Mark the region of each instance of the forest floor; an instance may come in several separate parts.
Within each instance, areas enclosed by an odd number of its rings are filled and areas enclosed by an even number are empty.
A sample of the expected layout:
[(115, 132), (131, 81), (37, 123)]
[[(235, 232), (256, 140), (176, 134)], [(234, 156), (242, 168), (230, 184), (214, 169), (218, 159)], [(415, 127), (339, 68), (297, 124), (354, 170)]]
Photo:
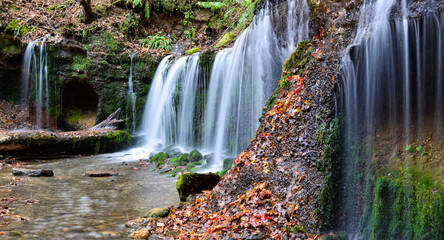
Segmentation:
[(92, 1), (92, 7), (96, 13), (95, 19), (91, 23), (85, 24), (83, 9), (79, 2), (74, 0), (57, 0), (49, 1), (37, 0), (23, 1), (3, 0), (0, 4), (1, 27), (5, 27), (24, 42), (29, 42), (49, 35), (53, 36), (51, 41), (60, 42), (70, 39), (80, 42), (84, 45), (90, 45), (88, 51), (101, 52), (106, 44), (106, 39), (100, 44), (94, 45), (92, 39), (97, 38), (105, 38), (105, 33), (111, 35), (114, 41), (121, 46), (124, 52), (141, 54), (148, 53), (155, 55), (165, 55), (165, 49), (151, 48), (141, 44), (139, 40), (158, 35), (174, 44), (178, 44), (185, 50), (195, 48), (202, 50), (208, 49), (213, 46), (224, 31), (208, 25), (211, 17), (213, 16), (211, 12), (200, 11), (192, 20), (184, 20), (183, 13), (170, 13), (166, 12), (154, 13), (149, 19), (145, 19), (134, 9), (124, 1), (114, 1), (110, 0)]

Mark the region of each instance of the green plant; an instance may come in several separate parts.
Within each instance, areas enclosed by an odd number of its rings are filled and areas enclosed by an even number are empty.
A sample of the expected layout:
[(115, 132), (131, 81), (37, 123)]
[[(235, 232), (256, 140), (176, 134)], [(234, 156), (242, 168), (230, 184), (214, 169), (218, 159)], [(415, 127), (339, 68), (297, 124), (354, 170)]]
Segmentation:
[(210, 9), (212, 11), (216, 11), (226, 5), (222, 2), (197, 2), (197, 4), (198, 6), (206, 9)]
[(405, 151), (409, 151), (411, 148), (411, 146), (410, 145), (406, 145), (405, 150)]
[(150, 36), (147, 37), (149, 38), (141, 39), (139, 41), (140, 45), (143, 47), (153, 48), (158, 49), (162, 49), (168, 51), (170, 50), (171, 40), (172, 39), (167, 38), (162, 35), (162, 32), (159, 32), (154, 35)]

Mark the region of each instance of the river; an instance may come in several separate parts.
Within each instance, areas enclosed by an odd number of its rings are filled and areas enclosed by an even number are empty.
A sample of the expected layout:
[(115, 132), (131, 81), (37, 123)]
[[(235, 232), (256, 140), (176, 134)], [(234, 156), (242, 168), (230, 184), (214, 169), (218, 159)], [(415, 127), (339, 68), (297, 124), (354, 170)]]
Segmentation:
[[(24, 239), (126, 239), (130, 231), (124, 225), (126, 221), (142, 216), (149, 210), (156, 207), (165, 207), (179, 204), (179, 199), (175, 187), (175, 179), (166, 177), (153, 171), (153, 167), (135, 169), (138, 160), (137, 156), (125, 152), (86, 157), (79, 157), (46, 161), (39, 161), (27, 167), (50, 169), (54, 170), (54, 177), (43, 177), (37, 178), (12, 176), (11, 169), (0, 169), (0, 198), (9, 197), (19, 198), (8, 205), (13, 213), (27, 219), (23, 221), (0, 218), (0, 230), (9, 232), (14, 231), (22, 234)], [(113, 170), (118, 172), (118, 176), (99, 178), (84, 177), (86, 171), (94, 171), (96, 170)], [(39, 201), (34, 204), (25, 204), (32, 197)], [(11, 186), (10, 181), (17, 184), (17, 186)]]

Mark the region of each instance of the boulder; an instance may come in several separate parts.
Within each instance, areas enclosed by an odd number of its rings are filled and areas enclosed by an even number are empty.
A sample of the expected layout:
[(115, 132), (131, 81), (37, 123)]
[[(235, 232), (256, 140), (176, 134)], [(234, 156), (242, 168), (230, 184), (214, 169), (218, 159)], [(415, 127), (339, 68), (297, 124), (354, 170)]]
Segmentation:
[(186, 199), (189, 195), (199, 193), (205, 190), (210, 190), (214, 188), (218, 184), (220, 179), (219, 175), (212, 173), (203, 174), (195, 173), (187, 173), (179, 176), (176, 185), (176, 189), (178, 192), (181, 201), (186, 201)]
[(86, 171), (85, 174), (85, 176), (90, 177), (104, 177), (117, 176), (118, 174), (117, 172), (113, 171)]
[(160, 218), (168, 216), (169, 212), (170, 211), (166, 208), (155, 208), (153, 209), (152, 209), (147, 213), (145, 217)]
[(137, 230), (130, 234), (130, 238), (139, 239), (148, 239), (148, 238), (150, 235), (150, 231), (147, 229), (139, 229), (141, 230)]
[(12, 174), (18, 176), (29, 175), (27, 176), (34, 177), (50, 177), (54, 176), (53, 170), (43, 169), (33, 169), (17, 168), (13, 168), (12, 170)]

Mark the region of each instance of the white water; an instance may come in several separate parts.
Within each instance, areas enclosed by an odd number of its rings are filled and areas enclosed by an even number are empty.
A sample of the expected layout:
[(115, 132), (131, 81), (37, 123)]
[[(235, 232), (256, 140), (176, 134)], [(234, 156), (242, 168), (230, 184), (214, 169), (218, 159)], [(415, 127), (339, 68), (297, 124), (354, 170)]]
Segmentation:
[[(282, 64), (294, 50), (299, 41), (308, 39), (308, 32), (309, 10), (305, 0), (287, 1), (287, 18), (282, 18), (277, 11), (272, 11), (268, 3), (258, 13), (255, 17), (252, 24), (240, 35), (232, 47), (221, 51), (216, 56), (212, 68), (207, 92), (205, 93), (206, 103), (202, 113), (203, 117), (202, 122), (196, 120), (196, 93), (199, 86), (207, 86), (205, 78), (199, 71), (199, 54), (191, 57), (183, 57), (169, 63), (174, 58), (170, 55), (162, 61), (157, 70), (148, 96), (143, 121), (142, 134), (146, 135), (147, 149), (153, 149), (159, 145), (165, 146), (174, 145), (190, 150), (196, 147), (204, 152), (213, 152), (215, 157), (215, 164), (211, 170), (217, 170), (221, 169), (223, 158), (235, 156), (242, 149), (246, 147), (259, 124), (258, 120), (266, 100), (275, 88), (280, 77)], [(197, 130), (198, 124), (202, 127)]]
[(131, 124), (131, 129), (133, 135), (135, 133), (136, 125), (136, 121), (135, 117), (136, 113), (135, 105), (137, 97), (137, 96), (134, 90), (133, 81), (133, 62), (134, 54), (132, 54), (131, 57), (130, 74), (128, 82), (128, 100), (129, 106), (127, 110), (128, 114), (131, 114), (131, 120), (130, 118)]
[[(416, 141), (420, 142), (427, 135), (436, 138), (441, 136), (443, 128), (442, 118), (443, 104), (442, 83), (444, 79), (442, 75), (442, 39), (444, 35), (444, 14), (430, 14), (418, 19), (409, 19), (408, 1), (382, 0), (366, 1), (361, 10), (361, 17), (356, 39), (343, 60), (342, 97), (341, 107), (344, 118), (344, 134), (342, 178), (340, 188), (339, 230), (345, 230), (354, 237), (366, 239), (362, 234), (368, 233), (370, 227), (369, 216), (372, 212), (366, 212), (363, 208), (365, 204), (371, 204), (372, 185), (371, 178), (374, 171), (375, 163), (382, 164), (387, 163), (408, 145)], [(391, 9), (398, 6), (402, 14), (400, 21), (390, 21)], [(388, 156), (379, 156), (381, 147), (385, 147), (384, 151), (394, 155)], [(382, 139), (388, 142), (383, 146), (377, 143)], [(408, 165), (412, 161), (407, 158), (404, 163)], [(361, 228), (359, 233), (358, 226), (361, 218)]]
[[(22, 84), (21, 91), (21, 107), (22, 111), (30, 111), (31, 107), (35, 109), (36, 128), (39, 129), (49, 126), (49, 93), (50, 84), (48, 74), (48, 55), (46, 49), (46, 37), (41, 40), (33, 41), (29, 43), (26, 49), (23, 61), (21, 83)], [(39, 41), (40, 43), (38, 58), (35, 49), (35, 47)], [(33, 95), (35, 99), (31, 99)], [(30, 106), (30, 104), (34, 104), (34, 106)]]

